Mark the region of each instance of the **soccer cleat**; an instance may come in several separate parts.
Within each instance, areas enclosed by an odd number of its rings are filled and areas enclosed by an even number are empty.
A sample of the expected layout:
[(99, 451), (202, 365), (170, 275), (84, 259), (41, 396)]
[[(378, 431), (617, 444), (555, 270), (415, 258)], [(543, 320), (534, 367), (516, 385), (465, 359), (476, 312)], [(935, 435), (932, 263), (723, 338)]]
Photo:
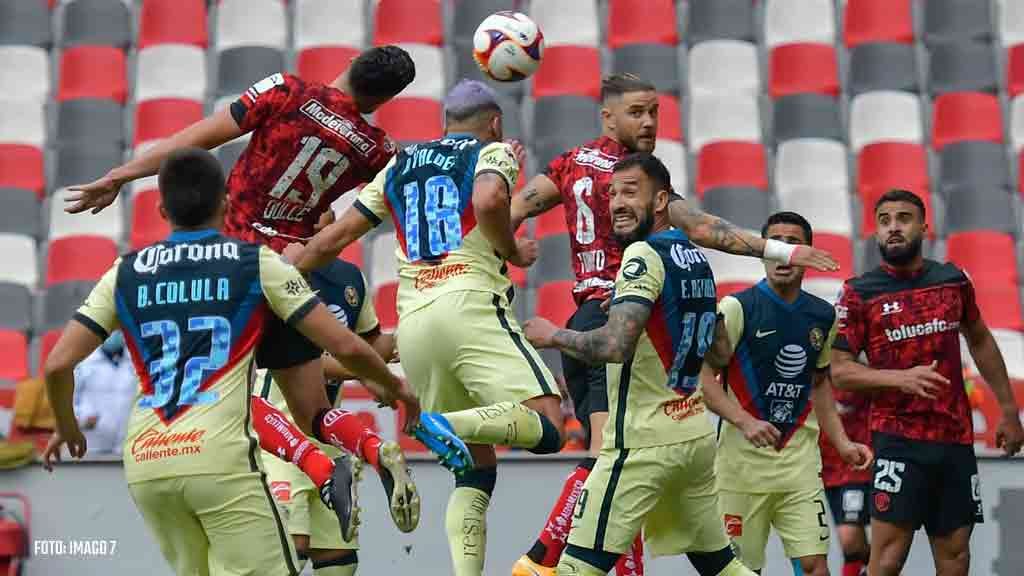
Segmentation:
[(378, 471), (388, 499), (391, 515), (396, 526), (403, 532), (411, 532), (417, 527), (420, 517), (420, 498), (416, 487), (411, 477), (403, 452), (397, 443), (390, 441), (382, 444), (379, 449), (379, 466)]
[(459, 476), (473, 469), (474, 465), (472, 456), (466, 444), (455, 434), (447, 420), (441, 414), (424, 412), (420, 414), (419, 423), (413, 428), (412, 435), (437, 455), (442, 466)]
[(334, 511), (339, 521), (343, 540), (352, 541), (358, 532), (359, 518), (359, 509), (357, 503), (357, 486), (361, 477), (362, 467), (362, 461), (351, 457), (346, 454), (334, 460), (335, 467), (331, 477), (320, 488), (319, 495), (324, 504)]
[(555, 568), (543, 566), (530, 559), (527, 555), (523, 555), (514, 565), (512, 569), (512, 576), (555, 576)]

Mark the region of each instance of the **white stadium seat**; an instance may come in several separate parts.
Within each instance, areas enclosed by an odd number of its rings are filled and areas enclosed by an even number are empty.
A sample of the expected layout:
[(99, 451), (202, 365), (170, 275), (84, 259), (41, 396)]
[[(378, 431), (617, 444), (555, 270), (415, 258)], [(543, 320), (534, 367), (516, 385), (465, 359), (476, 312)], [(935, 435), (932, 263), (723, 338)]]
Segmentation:
[[(216, 16), (216, 30), (214, 44), (219, 51), (242, 46), (264, 46), (284, 50), (287, 43), (287, 20), (285, 6), (283, 0), (223, 0), (217, 5)], [(344, 26), (344, 22), (337, 22), (337, 26)]]
[(66, 212), (64, 198), (70, 193), (65, 189), (60, 189), (46, 201), (49, 220), (49, 239), (53, 240), (59, 238), (78, 235), (91, 235), (107, 237), (119, 244), (124, 237), (124, 217), (122, 209), (123, 201), (121, 195), (109, 206), (96, 215), (89, 212), (78, 214), (70, 214)]
[(717, 283), (724, 283), (743, 282), (752, 284), (757, 282), (765, 276), (764, 267), (760, 259), (734, 255), (714, 250), (705, 250), (704, 253), (712, 269)]
[(138, 53), (135, 92), (135, 101), (141, 101), (158, 98), (181, 98), (204, 101), (207, 89), (206, 55), (203, 49), (195, 46), (174, 44), (163, 44), (145, 48)]
[(832, 278), (811, 278), (803, 280), (802, 289), (805, 291), (826, 301), (830, 304), (834, 305), (843, 286), (843, 281)]
[(810, 222), (815, 233), (827, 233), (839, 235), (849, 238), (853, 237), (853, 231), (850, 198), (847, 189), (827, 186), (820, 186), (809, 188), (798, 188), (790, 189), (787, 193), (779, 192), (779, 209), (793, 211), (802, 215)]
[(543, 32), (546, 46), (565, 45), (587, 46), (597, 48), (599, 44), (599, 28), (597, 2), (593, 0), (531, 0), (529, 14)]
[(781, 44), (806, 42), (833, 45), (835, 41), (835, 14), (832, 0), (766, 0), (765, 5), (764, 28), (764, 37), (765, 47), (769, 50)]
[(851, 104), (849, 134), (850, 145), (854, 153), (858, 153), (866, 145), (879, 142), (907, 142), (921, 144), (924, 138), (921, 115), (921, 103), (916, 95), (899, 91), (876, 91), (862, 94), (854, 98)]
[(757, 95), (760, 91), (758, 56), (756, 46), (749, 42), (734, 40), (713, 40), (697, 44), (690, 50), (688, 66), (688, 87), (691, 95), (712, 94), (720, 93)]
[(439, 101), (443, 99), (445, 88), (444, 53), (442, 49), (434, 46), (423, 44), (401, 44), (401, 48), (407, 51), (415, 64), (416, 72), (413, 82), (402, 91), (400, 97), (412, 97), (427, 98)]
[(1003, 46), (1007, 48), (1019, 44), (1024, 43), (1024, 3), (1020, 0), (1000, 0), (999, 5), (999, 20), (998, 25), (1000, 32)]
[(0, 102), (0, 143), (13, 144), (27, 144), (43, 149), (46, 139), (46, 133), (45, 110), (43, 101), (24, 100), (10, 100), (5, 93)]
[(0, 234), (0, 253), (4, 254), (4, 264), (0, 269), (0, 282), (10, 282), (20, 284), (32, 289), (37, 285), (39, 278), (36, 241), (28, 236), (17, 234)]
[(50, 76), (50, 61), (47, 51), (33, 46), (0, 46), (0, 86), (5, 87), (4, 97), (11, 99), (30, 100), (40, 102), (44, 101), (51, 91)]
[(673, 188), (676, 193), (685, 198), (687, 196), (688, 186), (686, 155), (686, 150), (682, 143), (676, 141), (665, 139), (657, 139), (655, 154), (666, 166), (670, 174)]
[(366, 21), (365, 2), (361, 0), (296, 0), (294, 4), (295, 14), (295, 49), (299, 51), (309, 47), (328, 46), (340, 46), (361, 47), (365, 44), (366, 32)]
[(1011, 110), (1010, 136), (1013, 147), (1015, 153), (1019, 154), (1024, 147), (1024, 95), (1019, 95), (1012, 101)]
[(798, 190), (806, 191), (818, 188), (833, 188), (847, 192), (849, 179), (846, 147), (841, 143), (830, 139), (802, 138), (783, 142), (778, 147), (776, 159), (775, 182), (780, 195), (786, 195)]
[(727, 140), (753, 142), (761, 142), (761, 125), (758, 101), (755, 96), (739, 94), (719, 94), (715, 95), (695, 95), (690, 99), (688, 139), (691, 145), (691, 153), (698, 153), (703, 146), (711, 142)]
[(371, 259), (369, 266), (369, 280), (374, 290), (383, 284), (393, 283), (398, 280), (396, 259), (397, 239), (394, 230), (381, 230), (372, 238)]

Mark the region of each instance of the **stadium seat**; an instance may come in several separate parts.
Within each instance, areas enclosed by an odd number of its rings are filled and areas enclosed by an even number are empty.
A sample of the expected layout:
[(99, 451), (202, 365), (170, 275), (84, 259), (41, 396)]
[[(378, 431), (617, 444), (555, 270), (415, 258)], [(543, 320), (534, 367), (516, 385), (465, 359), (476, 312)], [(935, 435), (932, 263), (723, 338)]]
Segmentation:
[[(521, 99), (501, 92), (497, 92), (497, 99), (502, 111), (503, 135), (505, 139), (515, 139), (521, 141), (525, 140), (521, 106), (520, 105)], [(525, 166), (521, 166), (520, 173), (523, 177), (519, 180), (522, 183), (527, 174)]]
[(61, 101), (80, 98), (109, 99), (123, 104), (127, 96), (126, 62), (124, 52), (118, 48), (107, 46), (91, 46), (83, 45), (65, 49), (61, 57), (61, 71), (57, 99)]
[(66, 190), (60, 190), (45, 202), (44, 214), (48, 214), (48, 236), (51, 241), (70, 236), (92, 235), (108, 237), (115, 242), (120, 242), (124, 235), (124, 219), (122, 213), (122, 200), (120, 194), (113, 204), (97, 214), (92, 214), (88, 212), (80, 214), (70, 214), (64, 211), (65, 205), (63, 199), (67, 194)]
[(724, 39), (708, 41), (693, 46), (689, 55), (687, 84), (691, 95), (726, 94), (756, 96), (760, 93), (760, 79), (757, 49), (751, 42)]
[(1024, 151), (1018, 153), (1018, 168), (1017, 172), (1018, 178), (1018, 185), (1020, 194), (1024, 197), (1024, 177), (1020, 177), (1024, 174)]
[(49, 46), (52, 41), (50, 19), (50, 14), (45, 4), (37, 0), (7, 0), (0, 4), (0, 44), (7, 45), (27, 45), (45, 48)]
[(11, 330), (0, 330), (0, 368), (0, 379), (18, 382), (29, 377), (28, 356), (28, 344), (24, 332)]
[(72, 146), (58, 149), (56, 156), (56, 169), (54, 187), (58, 188), (73, 185), (87, 183), (92, 181), (108, 172), (111, 168), (120, 165), (123, 156), (121, 147), (115, 144), (109, 144), (103, 145), (97, 144), (86, 147)]
[(207, 3), (202, 0), (143, 0), (139, 18), (138, 49), (143, 49), (153, 45), (164, 44), (185, 44), (204, 48), (208, 45), (207, 20)]
[(398, 282), (389, 282), (376, 287), (373, 298), (375, 310), (382, 329), (386, 331), (393, 331), (398, 325), (397, 298)]
[(441, 137), (443, 132), (442, 117), (443, 113), (441, 103), (437, 100), (422, 98), (408, 98), (404, 97), (391, 100), (377, 109), (374, 122), (394, 139), (402, 143), (422, 142)]
[(23, 285), (31, 289), (35, 287), (39, 279), (39, 275), (36, 250), (37, 244), (34, 238), (19, 234), (1, 233), (0, 238), (0, 253), (4, 253), (4, 266), (0, 267), (0, 282), (9, 282)]
[(560, 203), (553, 208), (543, 213), (535, 218), (535, 225), (533, 235), (535, 239), (540, 240), (552, 235), (563, 234), (567, 234), (568, 230), (564, 204)]
[(1006, 75), (1007, 90), (1011, 98), (1024, 94), (1024, 43), (1010, 48), (1007, 54)]
[[(398, 281), (395, 253), (400, 249), (391, 221), (380, 227), (370, 238), (370, 261), (364, 272), (367, 276), (372, 286), (376, 287), (383, 284)], [(388, 229), (380, 230), (386, 227)]]
[(833, 140), (808, 138), (787, 141), (780, 144), (777, 150), (775, 169), (775, 185), (781, 197), (805, 194), (819, 194), (826, 190), (839, 191), (844, 197), (848, 192), (849, 176), (847, 166), (847, 153), (844, 145)]
[(565, 326), (568, 320), (576, 310), (576, 306), (572, 296), (573, 290), (573, 282), (568, 280), (550, 282), (542, 285), (537, 289), (535, 302), (536, 304), (535, 315), (546, 318), (558, 326)]
[(983, 93), (966, 92), (942, 94), (936, 98), (933, 104), (932, 135), (932, 147), (936, 150), (940, 150), (949, 143), (966, 140), (980, 140), (996, 142), (1003, 142), (1002, 117), (1000, 102), (996, 96)]
[(868, 203), (866, 199), (879, 197), (890, 189), (897, 188), (907, 189), (922, 195), (927, 195), (930, 190), (927, 153), (923, 145), (903, 142), (880, 142), (864, 146), (857, 158), (857, 192), (863, 199), (869, 212), (874, 203)]
[(484, 19), (495, 12), (504, 11), (515, 11), (520, 8), (518, 0), (454, 0), (453, 5), (453, 35), (452, 42), (468, 50), (472, 44), (473, 36), (477, 28)]
[(708, 189), (729, 186), (754, 188), (767, 191), (769, 187), (767, 177), (767, 170), (764, 149), (761, 144), (746, 142), (722, 141), (705, 145), (697, 155), (696, 194), (701, 198)]
[(991, 42), (993, 23), (989, 2), (978, 2), (974, 0), (929, 0), (923, 3), (924, 13), (924, 31), (925, 41), (929, 46), (946, 42), (965, 42), (974, 41)]
[(1003, 47), (1009, 47), (1024, 43), (1024, 4), (1018, 1), (999, 1), (999, 21), (998, 25)]
[[(830, 272), (822, 272), (808, 267), (805, 272), (805, 278), (811, 279), (820, 278), (829, 278), (837, 280), (844, 280), (854, 274), (854, 267), (853, 244), (849, 235), (831, 233), (825, 230), (819, 230), (818, 222), (805, 214), (811, 222), (814, 230), (812, 246), (824, 250), (832, 254), (839, 264), (839, 270)], [(831, 297), (834, 298), (838, 292)]]
[(1023, 386), (1020, 381), (1024, 379), (1024, 334), (1019, 332), (998, 329), (991, 331), (994, 337), (1006, 363), (1010, 378), (1018, 381), (1013, 383), (1016, 397), (1020, 399)]
[[(361, 47), (366, 44), (366, 16), (365, 9), (366, 3), (362, 0), (297, 0), (293, 3), (295, 12), (294, 33), (294, 43), (296, 51), (312, 47), (330, 46)], [(339, 26), (343, 21), (344, 25)]]
[(131, 43), (132, 32), (129, 8), (123, 0), (74, 0), (63, 4), (63, 22), (61, 40), (64, 46), (87, 45), (104, 45), (124, 48)]
[(96, 283), (92, 281), (72, 281), (48, 286), (45, 293), (42, 297), (41, 313), (36, 322), (35, 329), (36, 333), (57, 328), (62, 328), (89, 294)]
[(922, 143), (924, 139), (920, 99), (914, 94), (896, 91), (880, 91), (865, 93), (855, 97), (850, 104), (849, 139), (852, 152), (857, 153), (865, 146), (879, 142), (895, 142)]
[(159, 189), (150, 189), (132, 194), (132, 211), (130, 235), (130, 244), (132, 251), (165, 239), (170, 233), (170, 227), (168, 222), (161, 217), (158, 208), (160, 201)]
[[(704, 253), (714, 273), (716, 283), (743, 283), (749, 285), (759, 282), (766, 274), (761, 260), (753, 258), (733, 255), (714, 250), (708, 250)], [(763, 223), (763, 219), (757, 226), (758, 231)]]
[(74, 145), (78, 146), (103, 145), (124, 146), (124, 111), (120, 104), (111, 100), (90, 98), (69, 100), (59, 103), (57, 114), (56, 144), (60, 147)]
[(970, 185), (971, 186), (949, 187), (946, 192), (946, 205), (945, 230), (950, 233), (985, 229), (1012, 233), (1019, 233), (1019, 226), (1014, 209), (1013, 200), (1008, 191), (1004, 189)]
[(835, 49), (831, 45), (808, 43), (792, 43), (778, 46), (771, 50), (769, 58), (769, 93), (772, 98), (801, 93), (815, 93), (838, 96), (839, 90), (839, 83)]
[(247, 46), (227, 49), (220, 52), (218, 67), (218, 77), (217, 96), (223, 96), (242, 93), (255, 83), (273, 74), (281, 72), (285, 69), (283, 53), (277, 49), (265, 46)]
[(963, 141), (947, 145), (939, 152), (940, 178), (939, 191), (945, 194), (951, 189), (960, 187), (969, 188), (973, 187), (1010, 189), (1009, 163), (1004, 147), (1000, 144), (981, 141)]
[(754, 3), (747, 0), (689, 0), (689, 19), (686, 38), (691, 46), (712, 40), (725, 39), (752, 41), (756, 38), (754, 27)]
[(416, 70), (415, 78), (412, 83), (405, 88), (399, 96), (403, 97), (431, 98), (441, 101), (445, 95), (445, 84), (444, 53), (440, 48), (421, 44), (406, 44), (401, 47), (407, 51), (415, 64)]
[(761, 141), (761, 123), (758, 102), (755, 96), (740, 94), (733, 94), (704, 95), (693, 95), (690, 100), (688, 136), (691, 152), (698, 153), (704, 145), (719, 141), (740, 141), (757, 143)]
[(656, 142), (656, 154), (666, 167), (670, 175), (672, 188), (676, 193), (685, 198), (688, 193), (688, 185), (687, 156), (685, 148), (681, 142), (659, 138)]
[(781, 44), (811, 42), (833, 45), (835, 41), (835, 15), (832, 0), (765, 0), (764, 31), (765, 47), (770, 50)]
[[(568, 280), (572, 280), (574, 276), (574, 256), (571, 249), (571, 237), (567, 230), (565, 233), (550, 235), (538, 239), (540, 255), (537, 262), (529, 270), (531, 287), (536, 287), (550, 282)], [(577, 213), (574, 218), (579, 221), (581, 216)]]
[(542, 63), (533, 78), (533, 97), (536, 99), (555, 96), (584, 96), (598, 100), (600, 93), (601, 71), (600, 52), (594, 48), (578, 46), (557, 46), (546, 49)]
[(843, 288), (844, 279), (840, 278), (820, 277), (812, 277), (805, 279), (802, 285), (802, 289), (812, 295), (822, 299), (831, 305), (835, 304)]
[(679, 101), (676, 97), (666, 94), (658, 94), (658, 101), (659, 105), (658, 112), (658, 126), (657, 137), (683, 143), (684, 140), (682, 128), (682, 115)]
[(415, 43), (439, 46), (444, 43), (444, 28), (442, 20), (441, 5), (440, 0), (380, 0), (376, 6), (374, 40), (374, 45)]
[(545, 0), (531, 0), (529, 14), (544, 33), (546, 47), (569, 45), (597, 48), (599, 44), (600, 26), (598, 19), (598, 8), (596, 0), (560, 0), (556, 3)]
[(95, 236), (74, 236), (52, 240), (47, 246), (46, 286), (69, 281), (98, 281), (109, 268), (118, 256), (118, 249), (116, 244), (108, 238)]
[(844, 139), (840, 121), (839, 105), (835, 98), (819, 94), (794, 94), (775, 99), (773, 105), (773, 136), (776, 143), (799, 138), (819, 138), (830, 139), (842, 142)]
[(280, 0), (221, 0), (217, 6), (216, 23), (216, 47), (218, 51), (242, 47), (264, 47), (282, 50), (286, 47), (288, 21), (286, 15), (285, 1)]
[(613, 50), (630, 44), (660, 44), (673, 46), (679, 43), (675, 7), (672, 0), (649, 0), (639, 3), (628, 0), (610, 0), (608, 7), (608, 46)]
[(772, 197), (767, 191), (754, 188), (734, 187), (720, 187), (706, 190), (701, 202), (702, 209), (707, 212), (726, 219), (743, 228), (754, 230), (759, 230), (764, 222), (773, 211)]
[(678, 50), (676, 46), (663, 44), (630, 44), (614, 50), (612, 54), (612, 72), (617, 73), (631, 73), (654, 84), (657, 91), (665, 93), (679, 93), (681, 86), (678, 59)]
[(1012, 101), (1011, 108), (1011, 120), (1009, 129), (1011, 141), (1014, 153), (1020, 153), (1024, 146), (1024, 97), (1017, 97)]
[(816, 236), (819, 232), (834, 234), (850, 239), (854, 234), (849, 195), (844, 181), (843, 187), (825, 185), (809, 188), (797, 188), (786, 190), (779, 189), (778, 199), (779, 209), (798, 212), (812, 224)]
[(19, 188), (0, 188), (0, 204), (3, 208), (0, 212), (0, 233), (25, 235), (36, 238), (40, 237), (40, 212), (39, 199), (33, 191)]
[(361, 241), (355, 241), (347, 246), (339, 255), (339, 259), (340, 259), (353, 264), (361, 269), (364, 265), (363, 246)]
[(225, 175), (228, 175), (237, 161), (248, 145), (248, 141), (236, 141), (226, 143), (216, 149), (215, 153), (222, 166)]
[(134, 98), (137, 102), (159, 98), (186, 98), (202, 102), (206, 98), (207, 84), (206, 55), (203, 49), (196, 46), (168, 44), (151, 46), (138, 51)]
[(975, 287), (977, 304), (988, 327), (994, 330), (1000, 329), (1020, 331), (1024, 329), (1018, 288), (1014, 286), (979, 286), (976, 283)]
[(917, 92), (919, 87), (918, 73), (915, 46), (903, 44), (868, 43), (859, 45), (850, 50), (848, 90), (852, 96), (873, 91), (896, 91)]
[(45, 110), (43, 101), (21, 100), (9, 100), (5, 98), (0, 98), (0, 142), (7, 144), (23, 144), (43, 148), (46, 141), (46, 131)]
[[(551, 157), (599, 136), (599, 107), (596, 101), (588, 97), (574, 96), (559, 96), (561, 97), (541, 98), (534, 103), (531, 132), (533, 141), (538, 148), (547, 141), (566, 141)], [(541, 158), (538, 167), (545, 167), (551, 158)]]
[(991, 45), (976, 42), (964, 43), (943, 43), (932, 47), (930, 52), (929, 79), (931, 94), (935, 95), (953, 92), (984, 92), (995, 93), (999, 87)]
[(1012, 286), (1021, 283), (1015, 256), (1015, 243), (1012, 235), (991, 230), (976, 230), (963, 232), (953, 232), (948, 235), (946, 242), (946, 259), (969, 272), (974, 285)]
[(914, 40), (914, 30), (911, 0), (846, 0), (844, 18), (844, 35), (846, 46), (851, 49), (865, 43), (884, 42), (912, 44)]
[(16, 145), (0, 144), (0, 187), (7, 188), (21, 188), (33, 191), (41, 198), (45, 190), (43, 151), (38, 147), (26, 145)]
[(343, 72), (349, 65), (352, 59), (360, 53), (360, 49), (340, 46), (323, 46), (304, 49), (298, 53), (296, 67), (297, 75), (307, 81), (329, 84)]
[(17, 85), (18, 90), (10, 91), (4, 95), (7, 99), (30, 100), (40, 102), (44, 101), (50, 93), (50, 70), (49, 57), (47, 51), (35, 46), (0, 46), (0, 85), (9, 87)]
[(168, 137), (191, 124), (202, 119), (203, 115), (203, 104), (193, 100), (183, 99), (161, 98), (138, 102), (135, 111), (133, 146), (144, 142)]
[(0, 328), (9, 330), (26, 331), (30, 330), (32, 325), (32, 314), (33, 310), (32, 295), (29, 288), (21, 284), (2, 282), (0, 286)]

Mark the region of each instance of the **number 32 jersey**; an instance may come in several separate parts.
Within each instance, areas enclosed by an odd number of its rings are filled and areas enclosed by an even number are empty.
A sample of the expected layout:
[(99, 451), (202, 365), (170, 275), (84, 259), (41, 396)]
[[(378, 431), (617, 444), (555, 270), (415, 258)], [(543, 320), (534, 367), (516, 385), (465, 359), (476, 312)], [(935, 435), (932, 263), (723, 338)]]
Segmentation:
[(73, 318), (103, 338), (120, 327), (141, 385), (128, 424), (124, 451), (124, 465), (127, 482), (198, 474), (259, 472), (258, 441), (252, 429), (249, 399), (253, 385), (253, 354), (260, 341), (265, 315), (272, 313), (294, 325), (320, 302), (300, 274), (268, 248), (228, 238), (211, 229), (192, 232), (174, 232), (167, 240), (119, 258), (99, 282)]

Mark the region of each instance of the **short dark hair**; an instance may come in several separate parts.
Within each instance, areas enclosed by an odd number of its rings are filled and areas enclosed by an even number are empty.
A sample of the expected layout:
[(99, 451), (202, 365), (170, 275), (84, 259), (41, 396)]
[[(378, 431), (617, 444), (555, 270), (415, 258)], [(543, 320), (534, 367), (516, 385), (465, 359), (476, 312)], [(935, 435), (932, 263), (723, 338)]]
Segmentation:
[(352, 62), (348, 71), (349, 83), (356, 95), (367, 97), (388, 98), (395, 96), (414, 80), (416, 72), (414, 63), (410, 55), (402, 48), (392, 45), (385, 45), (372, 48), (364, 51)]
[(672, 194), (671, 178), (670, 173), (662, 161), (652, 154), (647, 152), (636, 152), (628, 155), (620, 159), (613, 167), (613, 172), (618, 172), (639, 166), (649, 179), (653, 180), (657, 188), (665, 190)]
[(777, 224), (790, 224), (799, 226), (803, 231), (809, 246), (813, 241), (813, 232), (810, 223), (801, 215), (795, 212), (789, 211), (782, 211), (773, 214), (767, 219), (761, 230), (761, 234), (762, 238), (768, 238), (767, 233), (770, 226)]
[(171, 223), (179, 227), (190, 228), (198, 227), (208, 223), (213, 218), (225, 195), (225, 179), (221, 165), (211, 153), (204, 149), (196, 147), (187, 147), (173, 150), (162, 163), (159, 172), (158, 181), (163, 207)]
[(626, 93), (633, 92), (638, 92), (655, 91), (655, 86), (651, 83), (629, 73), (624, 73), (620, 74), (613, 74), (602, 78), (601, 91), (600, 95), (602, 103), (606, 102), (610, 97), (619, 97)]
[(926, 216), (926, 209), (923, 200), (916, 194), (908, 190), (902, 189), (891, 189), (878, 198), (873, 209), (876, 213), (882, 204), (890, 202), (906, 202), (915, 205), (920, 211), (923, 220)]

